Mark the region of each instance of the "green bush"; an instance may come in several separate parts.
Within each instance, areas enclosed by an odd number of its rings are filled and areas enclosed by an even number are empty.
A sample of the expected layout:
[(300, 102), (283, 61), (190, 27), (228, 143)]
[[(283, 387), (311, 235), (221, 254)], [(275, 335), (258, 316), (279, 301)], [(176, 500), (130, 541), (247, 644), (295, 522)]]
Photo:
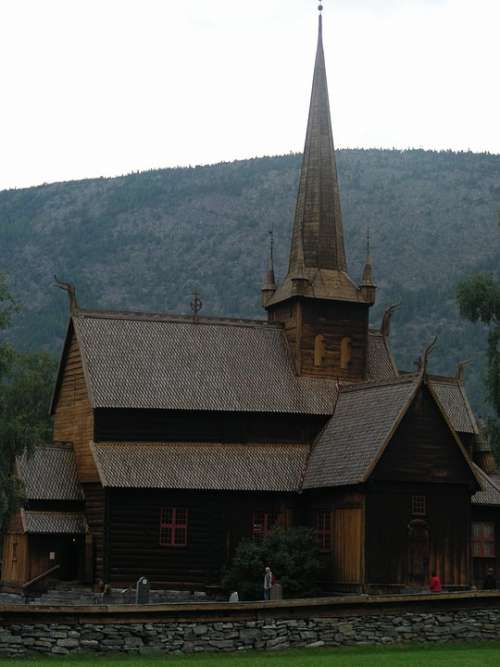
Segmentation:
[(265, 566), (269, 565), (276, 579), (283, 587), (284, 595), (289, 598), (300, 597), (314, 593), (317, 589), (320, 569), (319, 551), (314, 532), (306, 528), (294, 528), (287, 530), (279, 528), (258, 540), (247, 539), (240, 542), (236, 550), (229, 569), (223, 579), (223, 586), (227, 592), (237, 591), (241, 599), (263, 599), (263, 583)]

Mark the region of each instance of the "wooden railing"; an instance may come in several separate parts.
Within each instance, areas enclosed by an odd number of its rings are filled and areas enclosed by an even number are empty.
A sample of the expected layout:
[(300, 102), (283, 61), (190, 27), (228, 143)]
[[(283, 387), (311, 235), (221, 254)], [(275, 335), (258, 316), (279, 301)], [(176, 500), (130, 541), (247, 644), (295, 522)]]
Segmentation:
[(22, 589), (23, 593), (27, 593), (30, 588), (31, 588), (45, 579), (53, 573), (60, 569), (61, 565), (58, 564), (40, 574), (24, 584), (23, 583)]

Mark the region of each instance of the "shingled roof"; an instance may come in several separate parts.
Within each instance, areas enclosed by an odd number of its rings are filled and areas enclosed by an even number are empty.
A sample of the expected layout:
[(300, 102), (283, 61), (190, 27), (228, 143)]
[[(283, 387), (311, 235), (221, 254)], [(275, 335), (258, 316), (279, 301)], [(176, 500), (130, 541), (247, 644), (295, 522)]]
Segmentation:
[(370, 330), (368, 338), (367, 363), (367, 374), (369, 380), (378, 381), (392, 379), (398, 376), (398, 372), (390, 351), (387, 341), (381, 332)]
[[(94, 408), (138, 408), (288, 413), (318, 415), (332, 415), (336, 394), (336, 380), (296, 376), (282, 325), (256, 320), (241, 320), (202, 318), (195, 323), (192, 318), (162, 314), (80, 311), (72, 320), (79, 344), (89, 386), (91, 403)], [(369, 332), (368, 369), (370, 379), (385, 379), (395, 373), (394, 366), (381, 336), (376, 332)]]
[(92, 449), (102, 484), (106, 487), (249, 491), (299, 491), (310, 446), (293, 444), (236, 444), (232, 445), (213, 443), (131, 443), (109, 442), (93, 444)]
[(338, 486), (360, 483), (364, 481), (373, 463), (381, 453), (393, 429), (408, 407), (417, 389), (419, 378), (413, 377), (397, 379), (385, 383), (363, 384), (344, 388), (339, 395), (334, 415), (323, 430), (313, 448), (304, 481), (304, 488), (312, 488)]
[(466, 396), (463, 384), (457, 378), (450, 378), (431, 376), (429, 379), (429, 384), (436, 396), (442, 408), (446, 413), (453, 427), (457, 432), (466, 433), (478, 434), (478, 428), (473, 413)]
[(481, 490), (475, 493), (472, 497), (472, 504), (486, 506), (500, 506), (500, 475), (487, 475), (480, 467), (473, 463), (473, 467), (480, 484)]
[(67, 512), (39, 511), (30, 511), (22, 510), (21, 515), (25, 532), (31, 534), (78, 534), (85, 533), (85, 519), (83, 513)]
[(25, 455), (16, 461), (18, 476), (24, 486), (25, 495), (28, 500), (63, 500), (78, 501), (83, 500), (83, 494), (78, 481), (75, 456), (72, 445), (63, 443), (55, 445), (37, 445), (29, 456)]

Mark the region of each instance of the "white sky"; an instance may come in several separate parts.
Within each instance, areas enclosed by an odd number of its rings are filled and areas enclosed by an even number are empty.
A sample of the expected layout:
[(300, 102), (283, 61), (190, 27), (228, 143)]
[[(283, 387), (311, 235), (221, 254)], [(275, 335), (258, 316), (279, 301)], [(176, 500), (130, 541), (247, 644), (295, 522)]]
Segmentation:
[[(316, 41), (316, 0), (37, 0), (0, 0), (0, 189), (169, 166), (201, 164), (302, 150)], [(500, 152), (500, 101), (499, 48), (500, 0), (324, 0), (324, 38), (336, 143), (338, 147), (407, 147)]]

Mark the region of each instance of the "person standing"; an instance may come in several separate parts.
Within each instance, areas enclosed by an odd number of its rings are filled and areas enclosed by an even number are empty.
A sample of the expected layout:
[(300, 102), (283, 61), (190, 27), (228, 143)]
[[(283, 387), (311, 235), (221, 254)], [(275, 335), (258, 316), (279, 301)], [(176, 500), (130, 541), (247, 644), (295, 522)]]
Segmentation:
[(442, 587), (440, 578), (435, 571), (434, 573), (433, 571), (431, 578), (430, 587), (430, 591), (434, 593), (438, 593), (442, 592)]
[(266, 566), (265, 570), (264, 581), (264, 600), (270, 600), (271, 595), (271, 591), (273, 584), (273, 575), (271, 570), (269, 566)]

